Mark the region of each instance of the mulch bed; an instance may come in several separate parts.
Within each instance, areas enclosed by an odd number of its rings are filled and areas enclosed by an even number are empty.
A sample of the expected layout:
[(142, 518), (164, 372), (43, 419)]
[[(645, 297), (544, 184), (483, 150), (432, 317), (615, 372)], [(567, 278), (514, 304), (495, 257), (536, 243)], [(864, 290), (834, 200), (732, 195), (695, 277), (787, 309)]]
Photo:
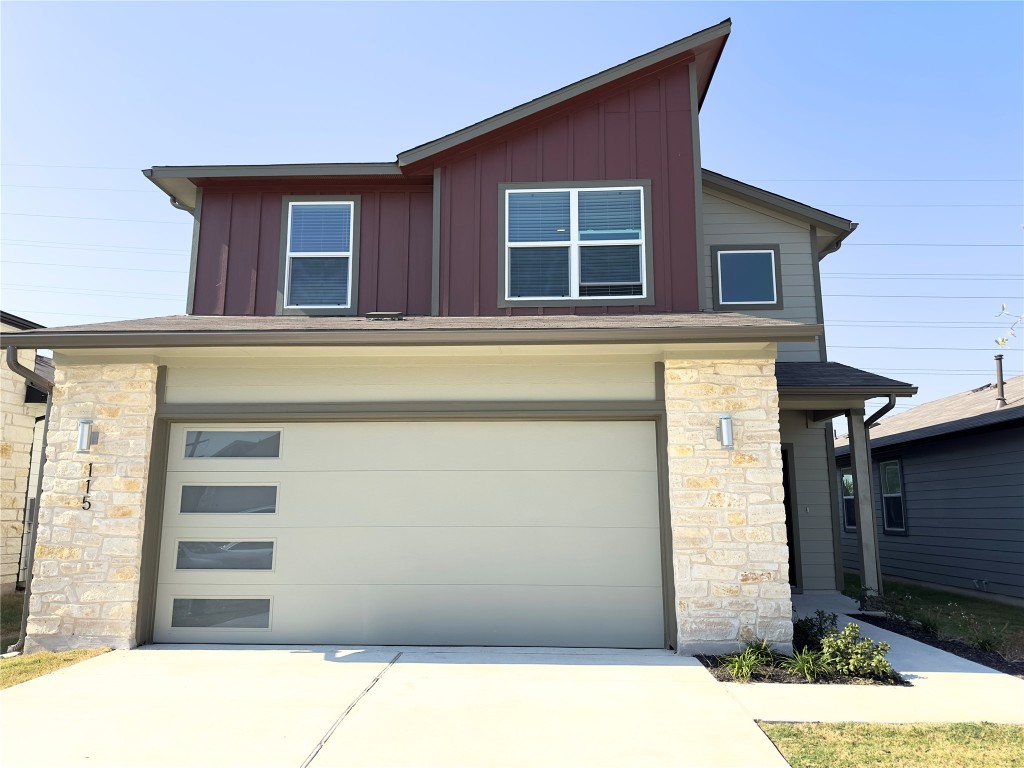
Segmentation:
[(850, 614), (851, 618), (863, 623), (875, 626), (910, 638), (1001, 672), (1024, 679), (1024, 662), (1010, 662), (993, 652), (983, 650), (958, 640), (942, 640), (932, 633), (903, 620), (895, 620), (890, 617), (860, 614)]
[[(886, 683), (869, 678), (838, 676), (809, 681), (802, 675), (779, 668), (773, 667), (756, 671), (752, 674), (750, 682), (765, 682), (791, 684), (826, 685), (895, 685), (910, 686), (911, 684), (901, 678), (902, 682)], [(736, 682), (732, 675), (724, 665), (724, 657), (697, 655), (696, 657), (709, 671), (718, 680), (724, 682)]]

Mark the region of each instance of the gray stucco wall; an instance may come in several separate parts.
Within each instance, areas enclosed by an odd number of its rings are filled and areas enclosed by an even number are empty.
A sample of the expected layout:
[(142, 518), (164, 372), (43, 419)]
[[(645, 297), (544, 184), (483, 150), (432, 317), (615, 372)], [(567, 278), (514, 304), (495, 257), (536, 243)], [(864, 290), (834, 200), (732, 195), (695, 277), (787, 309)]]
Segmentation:
[[(1017, 423), (966, 434), (962, 433), (873, 453), (873, 493), (883, 575), (1024, 598), (1024, 427)], [(884, 534), (881, 519), (878, 461), (901, 458), (908, 536)], [(844, 531), (841, 538), (844, 570), (858, 571), (855, 533)], [(839, 466), (849, 466), (849, 457), (838, 457)]]

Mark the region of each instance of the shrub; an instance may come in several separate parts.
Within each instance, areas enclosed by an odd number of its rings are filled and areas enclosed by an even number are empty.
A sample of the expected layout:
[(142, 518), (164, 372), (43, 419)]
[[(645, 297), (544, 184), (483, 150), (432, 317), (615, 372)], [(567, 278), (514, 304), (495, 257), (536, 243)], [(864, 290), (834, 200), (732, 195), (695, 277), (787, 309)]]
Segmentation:
[(837, 674), (854, 677), (869, 678), (884, 682), (897, 682), (899, 678), (886, 658), (890, 646), (883, 642), (875, 643), (870, 639), (860, 637), (860, 627), (854, 623), (850, 623), (839, 632), (827, 635), (821, 642), (823, 660)]
[(764, 656), (755, 648), (747, 647), (743, 652), (723, 657), (723, 667), (732, 675), (733, 679), (739, 682), (749, 682), (753, 675), (764, 667), (765, 663)]
[(804, 676), (809, 683), (828, 676), (832, 673), (832, 669), (821, 651), (805, 648), (801, 650), (795, 650), (793, 657), (784, 659), (779, 666), (786, 670)]
[(805, 617), (794, 622), (793, 645), (794, 649), (807, 649), (815, 651), (820, 650), (822, 641), (827, 635), (837, 632), (837, 614), (818, 610), (813, 616)]

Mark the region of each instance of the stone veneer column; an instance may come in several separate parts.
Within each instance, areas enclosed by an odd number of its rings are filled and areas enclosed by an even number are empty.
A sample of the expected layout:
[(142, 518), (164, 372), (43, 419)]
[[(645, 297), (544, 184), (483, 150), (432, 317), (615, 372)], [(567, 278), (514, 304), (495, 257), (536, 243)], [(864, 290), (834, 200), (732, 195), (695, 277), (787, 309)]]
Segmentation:
[[(790, 649), (792, 640), (791, 599), (789, 582), (777, 387), (772, 359), (750, 360), (667, 360), (665, 373), (672, 533), (679, 653), (735, 651), (743, 642), (756, 638), (768, 640), (784, 651)], [(716, 434), (720, 415), (733, 415), (734, 450), (723, 449)]]
[[(156, 404), (156, 364), (61, 365), (56, 374), (33, 575), (26, 651), (97, 646), (128, 648), (135, 645), (144, 509)], [(76, 453), (79, 419), (92, 419), (100, 441), (87, 453)], [(85, 511), (82, 501), (92, 462), (91, 507)]]

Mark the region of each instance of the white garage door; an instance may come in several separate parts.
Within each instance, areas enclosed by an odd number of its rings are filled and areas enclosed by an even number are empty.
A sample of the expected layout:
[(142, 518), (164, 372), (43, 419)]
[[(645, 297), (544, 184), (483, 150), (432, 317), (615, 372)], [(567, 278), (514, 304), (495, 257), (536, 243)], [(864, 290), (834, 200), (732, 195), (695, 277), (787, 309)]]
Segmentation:
[(171, 431), (155, 627), (157, 642), (662, 647), (664, 638), (655, 432), (652, 422), (534, 422), (303, 423), (244, 425), (175, 425)]

